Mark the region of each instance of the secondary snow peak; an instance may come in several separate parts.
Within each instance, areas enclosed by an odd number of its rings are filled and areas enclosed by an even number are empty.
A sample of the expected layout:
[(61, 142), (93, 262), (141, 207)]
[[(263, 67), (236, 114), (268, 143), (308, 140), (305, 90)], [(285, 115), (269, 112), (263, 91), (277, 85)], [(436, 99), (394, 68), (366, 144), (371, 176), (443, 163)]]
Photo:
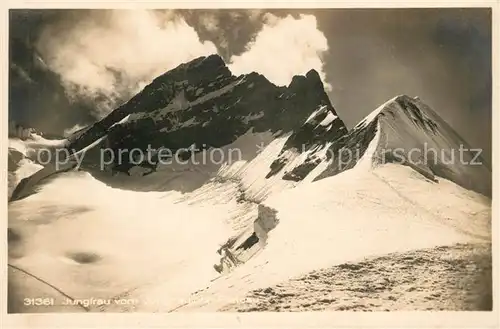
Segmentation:
[[(330, 165), (315, 179), (320, 179), (331, 176), (355, 167), (362, 158), (370, 158), (373, 165), (377, 166), (387, 163), (395, 163), (408, 166), (432, 181), (442, 178), (450, 180), (468, 189), (487, 195), (491, 195), (491, 172), (483, 162), (480, 154), (481, 150), (472, 148), (433, 110), (418, 98), (414, 98), (406, 95), (398, 95), (380, 106), (366, 117), (348, 133), (331, 145), (329, 155)], [(369, 149), (370, 154), (366, 154), (369, 145), (374, 146)]]

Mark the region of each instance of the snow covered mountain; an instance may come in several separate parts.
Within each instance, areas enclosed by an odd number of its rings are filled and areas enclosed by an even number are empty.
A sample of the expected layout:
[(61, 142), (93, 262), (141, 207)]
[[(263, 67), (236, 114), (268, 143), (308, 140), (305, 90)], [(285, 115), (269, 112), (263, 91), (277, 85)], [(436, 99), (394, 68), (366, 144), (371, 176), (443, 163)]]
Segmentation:
[[(402, 253), (460, 243), (488, 245), (491, 241), (491, 171), (461, 138), (432, 110), (420, 100), (406, 96), (397, 96), (382, 105), (348, 132), (326, 95), (317, 71), (294, 77), (289, 86), (276, 86), (257, 73), (234, 77), (219, 56), (211, 55), (185, 63), (157, 78), (141, 92), (100, 121), (55, 144), (71, 150), (75, 161), (84, 153), (81, 170), (73, 170), (74, 163), (57, 172), (50, 166), (19, 182), (9, 205), (9, 309), (15, 312), (44, 311), (22, 305), (22, 296), (43, 294), (59, 300), (86, 300), (85, 304), (58, 305), (57, 311), (149, 311), (228, 310), (250, 292), (280, 284), (320, 269), (396, 252)], [(184, 150), (182, 159), (190, 162), (162, 164), (157, 156), (152, 163), (125, 158), (103, 167), (98, 161), (103, 149), (110, 148), (115, 161), (122, 149), (147, 151), (148, 147), (156, 149)], [(225, 161), (203, 161), (204, 151), (219, 149)], [(233, 265), (216, 253), (222, 246), (239, 261)], [(33, 149), (26, 141), (15, 139), (16, 144)], [(230, 160), (231, 150), (239, 150), (239, 157)], [(194, 145), (197, 152), (187, 152)]]
[[(276, 87), (263, 76), (256, 73), (234, 77), (218, 54), (206, 57), (202, 57), (181, 65), (157, 78), (129, 101), (83, 133), (69, 147), (76, 150), (83, 149), (101, 137), (106, 136), (103, 145), (114, 150), (135, 148), (146, 152), (148, 146), (154, 149), (165, 147), (173, 152), (190, 147), (200, 150), (220, 147), (230, 144), (250, 130), (254, 133), (268, 132), (276, 136), (281, 136), (298, 129), (311, 113), (321, 107), (325, 117), (328, 113), (332, 118), (338, 117), (325, 92), (318, 73), (312, 69), (304, 76), (295, 76), (288, 87)], [(332, 128), (328, 138), (335, 138), (345, 133), (346, 129), (341, 120), (332, 120)], [(132, 166), (126, 157), (120, 164), (115, 163), (112, 169), (123, 172), (128, 172)], [(244, 154), (243, 156), (256, 156), (256, 148), (252, 155)]]
[(351, 168), (358, 164), (356, 157), (347, 158), (359, 149), (362, 157), (370, 146), (370, 153), (366, 155), (371, 157), (373, 165), (389, 163), (396, 163), (409, 166), (431, 180), (436, 181), (439, 177), (450, 180), (468, 189), (490, 196), (492, 187), (491, 176), (491, 171), (481, 155), (481, 150), (472, 148), (441, 118), (427, 105), (418, 98), (402, 95), (394, 98), (383, 104), (364, 119), (349, 132), (330, 147), (330, 153), (340, 158), (330, 164), (316, 179), (327, 177)]

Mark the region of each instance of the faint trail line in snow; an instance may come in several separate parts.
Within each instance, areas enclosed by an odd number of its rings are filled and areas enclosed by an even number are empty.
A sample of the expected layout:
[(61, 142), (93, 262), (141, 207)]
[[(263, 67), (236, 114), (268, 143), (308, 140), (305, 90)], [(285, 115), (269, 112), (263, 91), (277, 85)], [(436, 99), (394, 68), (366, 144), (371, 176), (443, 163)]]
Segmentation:
[(459, 227), (448, 224), (444, 221), (442, 217), (438, 216), (432, 212), (423, 207), (406, 196), (397, 189), (391, 185), (392, 184), (372, 170), (373, 175), (379, 179), (396, 193), (400, 197), (414, 206), (420, 209), (427, 214), (434, 218), (440, 223), (446, 226), (450, 227), (463, 234), (476, 238), (486, 241), (489, 241), (489, 237), (478, 234), (475, 234), (459, 228)]
[[(461, 233), (472, 237), (487, 241), (489, 241), (489, 237), (478, 234), (471, 233), (456, 226), (451, 225), (445, 222), (442, 217), (438, 216), (434, 213), (425, 208), (402, 193), (396, 188), (387, 180), (378, 174), (377, 175), (376, 170), (371, 170), (372, 174), (385, 184), (391, 189), (400, 197), (414, 206), (422, 210), (427, 214), (436, 219), (439, 223), (452, 228)], [(383, 145), (385, 146), (381, 149), (387, 149), (388, 141), (388, 134), (381, 134), (377, 143), (377, 149), (382, 143), (381, 138), (385, 139), (384, 140)], [(420, 175), (423, 175), (420, 172), (411, 167), (409, 167)], [(375, 158), (379, 159), (379, 154), (374, 154)], [(378, 130), (380, 130), (380, 121), (378, 124)], [(386, 164), (382, 161), (382, 165)], [(393, 126), (390, 128), (394, 130)]]
[[(157, 276), (155, 276), (149, 280), (125, 290), (111, 297), (110, 300), (114, 301), (115, 302), (121, 299), (129, 298), (132, 293), (136, 292), (145, 287), (154, 285), (165, 280), (165, 278)], [(100, 309), (104, 312), (108, 311), (109, 307), (108, 308), (106, 304), (102, 304)], [(185, 264), (187, 262), (185, 261), (180, 261), (173, 264), (172, 265), (172, 266)], [(116, 306), (116, 302), (115, 304), (111, 304), (111, 305)], [(125, 306), (129, 306), (127, 305), (122, 305)]]
[(186, 302), (184, 303), (179, 305), (167, 311), (166, 313), (170, 313), (174, 312), (179, 309), (189, 304), (190, 304), (190, 302)]
[[(44, 284), (50, 287), (55, 290), (62, 295), (71, 300), (75, 303), (77, 301), (72, 297), (68, 295), (61, 290), (55, 286), (46, 281), (39, 277), (21, 268), (11, 264), (8, 264), (8, 266), (27, 275)], [(75, 304), (83, 308), (86, 312), (90, 312), (90, 308), (87, 307), (79, 303)]]

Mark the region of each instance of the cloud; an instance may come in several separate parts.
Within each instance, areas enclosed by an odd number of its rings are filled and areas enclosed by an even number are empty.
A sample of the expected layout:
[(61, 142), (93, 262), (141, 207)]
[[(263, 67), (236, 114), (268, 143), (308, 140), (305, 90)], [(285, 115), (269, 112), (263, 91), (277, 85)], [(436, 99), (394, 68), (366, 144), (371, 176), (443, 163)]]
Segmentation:
[(196, 31), (173, 11), (127, 10), (106, 10), (104, 11), (88, 11), (68, 16), (64, 19), (46, 26), (37, 41), (37, 48), (51, 70), (59, 74), (66, 90), (71, 96), (88, 98), (97, 101), (97, 116), (103, 116), (119, 102), (127, 99), (160, 74), (194, 58), (217, 52), (215, 45), (210, 41), (201, 42)]
[(288, 85), (294, 75), (302, 75), (311, 69), (316, 69), (325, 84), (325, 88), (330, 90), (331, 86), (325, 80), (322, 56), (328, 49), (327, 38), (318, 28), (315, 16), (311, 15), (300, 15), (298, 19), (289, 15), (283, 18), (267, 13), (263, 17), (265, 22), (262, 28), (255, 37), (246, 47), (246, 51), (239, 55), (231, 57), (230, 69), (235, 74), (242, 74), (255, 71), (264, 75), (272, 82), (278, 85)]
[(199, 20), (202, 25), (204, 26), (207, 31), (212, 32), (217, 32), (220, 30), (219, 23), (219, 19), (217, 15), (208, 13), (204, 13), (199, 16)]
[[(318, 28), (315, 16), (309, 15), (279, 17), (261, 10), (184, 12), (169, 10), (84, 10), (67, 12), (58, 19), (44, 26), (36, 43), (37, 48), (48, 67), (60, 76), (67, 94), (72, 98), (89, 101), (95, 109), (93, 115), (100, 119), (121, 103), (129, 99), (157, 76), (181, 64), (200, 56), (221, 52), (229, 58), (230, 68), (235, 75), (255, 71), (265, 75), (269, 80), (279, 85), (288, 85), (294, 75), (304, 74), (314, 67), (325, 82), (322, 55), (328, 49), (326, 37)], [(255, 27), (254, 38), (244, 48), (244, 52), (231, 56), (228, 41), (229, 33), (235, 33), (238, 40), (240, 23)], [(200, 26), (213, 35), (218, 35), (210, 40), (201, 41), (199, 31), (192, 26)]]
[(75, 133), (76, 132), (86, 127), (86, 125), (77, 124), (72, 127), (67, 129), (64, 129), (63, 134), (64, 137), (68, 137)]
[(246, 12), (247, 16), (250, 21), (254, 22), (260, 19), (264, 12), (262, 9), (247, 9)]

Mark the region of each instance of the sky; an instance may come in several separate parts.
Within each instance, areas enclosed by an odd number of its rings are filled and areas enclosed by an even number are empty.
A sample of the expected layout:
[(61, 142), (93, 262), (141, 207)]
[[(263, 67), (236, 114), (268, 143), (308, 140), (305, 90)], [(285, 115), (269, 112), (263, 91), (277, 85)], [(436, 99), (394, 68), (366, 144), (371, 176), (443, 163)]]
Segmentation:
[(255, 71), (265, 75), (270, 81), (278, 85), (287, 85), (295, 74), (304, 74), (312, 68), (319, 72), (331, 101), (342, 120), (350, 128), (385, 101), (399, 94), (418, 96), (438, 113), (473, 147), (482, 148), (487, 161), (491, 162), (491, 48), (491, 11), (487, 8), (479, 9), (438, 8), (434, 9), (320, 9), (272, 10), (260, 9), (238, 10), (10, 10), (10, 83), (9, 114), (12, 119), (54, 134), (67, 133), (101, 118), (140, 90), (155, 77), (179, 64), (204, 55), (219, 53), (235, 75)]

